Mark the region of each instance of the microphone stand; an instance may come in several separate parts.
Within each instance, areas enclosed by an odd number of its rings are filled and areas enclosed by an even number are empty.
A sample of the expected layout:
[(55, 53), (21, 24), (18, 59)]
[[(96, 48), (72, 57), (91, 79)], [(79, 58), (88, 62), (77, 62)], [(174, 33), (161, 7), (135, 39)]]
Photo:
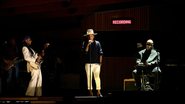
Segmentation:
[(90, 43), (89, 48), (89, 53), (90, 51), (89, 56), (90, 60), (89, 58), (90, 64), (89, 68), (90, 66), (90, 90), (93, 90), (91, 88), (92, 84), (92, 80), (91, 75), (92, 77), (91, 72), (91, 44), (93, 43)]

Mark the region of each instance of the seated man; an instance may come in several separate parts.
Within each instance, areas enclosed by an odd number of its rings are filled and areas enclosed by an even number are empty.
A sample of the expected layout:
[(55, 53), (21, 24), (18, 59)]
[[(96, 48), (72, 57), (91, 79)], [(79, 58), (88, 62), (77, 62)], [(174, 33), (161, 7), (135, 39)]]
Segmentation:
[[(134, 69), (132, 75), (133, 73), (133, 78), (134, 78), (136, 82), (136, 86), (138, 90), (152, 90), (157, 90), (159, 86), (158, 87), (159, 81), (159, 75), (157, 74), (161, 73), (160, 66), (159, 68), (160, 57), (159, 52), (158, 52), (153, 48), (154, 42), (153, 44), (153, 40), (149, 39), (150, 40), (147, 40), (146, 44), (146, 48), (141, 50), (141, 51), (138, 52), (138, 56), (136, 58), (136, 69)], [(153, 86), (152, 87), (152, 82), (150, 77), (148, 76), (150, 75), (154, 76), (153, 82)], [(147, 89), (146, 89), (146, 85), (147, 85)], [(142, 81), (142, 85), (141, 83)], [(143, 85), (144, 83), (144, 87)]]

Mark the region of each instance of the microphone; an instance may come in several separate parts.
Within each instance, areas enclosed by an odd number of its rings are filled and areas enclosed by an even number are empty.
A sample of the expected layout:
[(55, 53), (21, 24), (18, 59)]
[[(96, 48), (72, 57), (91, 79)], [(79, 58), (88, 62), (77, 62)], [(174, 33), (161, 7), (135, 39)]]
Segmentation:
[(94, 40), (89, 40), (89, 44), (91, 44), (93, 41)]

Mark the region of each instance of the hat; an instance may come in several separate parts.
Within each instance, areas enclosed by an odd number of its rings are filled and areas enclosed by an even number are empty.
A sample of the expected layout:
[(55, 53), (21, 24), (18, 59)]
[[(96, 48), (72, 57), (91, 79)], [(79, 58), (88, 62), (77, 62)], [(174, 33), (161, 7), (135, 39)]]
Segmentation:
[(154, 43), (152, 39), (148, 39), (146, 43), (146, 44), (150, 44), (153, 45)]
[(148, 41), (147, 39), (147, 43), (149, 43), (153, 44), (153, 40), (149, 39)]
[(91, 34), (96, 35), (98, 34), (93, 32), (95, 31), (92, 29), (87, 29), (87, 33), (83, 35), (86, 36), (87, 36)]

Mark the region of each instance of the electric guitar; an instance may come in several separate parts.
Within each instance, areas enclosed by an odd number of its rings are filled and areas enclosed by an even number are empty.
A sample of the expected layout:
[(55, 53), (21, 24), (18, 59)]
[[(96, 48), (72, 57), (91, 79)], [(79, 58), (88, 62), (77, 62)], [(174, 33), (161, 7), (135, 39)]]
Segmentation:
[(49, 46), (50, 44), (49, 43), (45, 43), (44, 46), (44, 48), (40, 51), (42, 52), (38, 53), (38, 58), (37, 56), (36, 62), (30, 62), (30, 66), (34, 68), (34, 69), (38, 69), (42, 62), (43, 62), (43, 58), (45, 55), (45, 51)]
[(18, 58), (20, 57), (16, 57), (12, 60), (8, 59), (3, 59), (3, 69), (6, 71), (13, 69), (14, 66), (15, 68), (15, 65), (25, 60)]
[(40, 54), (36, 60), (36, 62), (29, 62), (30, 66), (35, 69), (38, 69), (42, 62), (42, 56), (41, 58)]

